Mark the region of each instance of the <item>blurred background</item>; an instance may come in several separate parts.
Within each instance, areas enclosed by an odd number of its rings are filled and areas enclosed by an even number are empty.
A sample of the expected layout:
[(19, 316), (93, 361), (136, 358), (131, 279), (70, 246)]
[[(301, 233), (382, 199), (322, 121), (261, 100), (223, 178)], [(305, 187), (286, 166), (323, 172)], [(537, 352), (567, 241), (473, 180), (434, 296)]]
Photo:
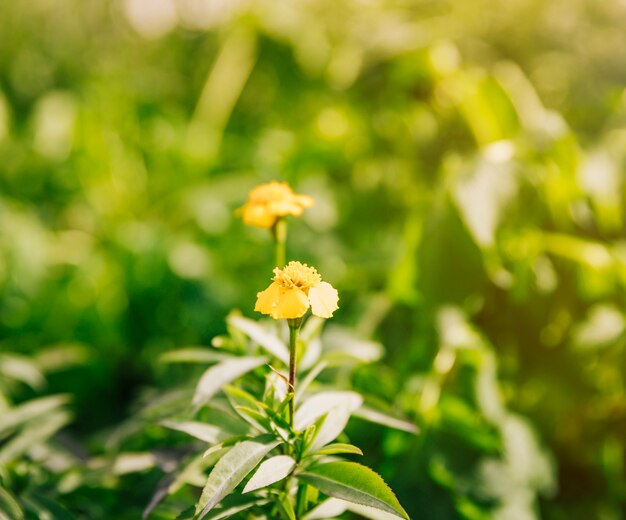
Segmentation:
[[(366, 453), (365, 461), (384, 476), (414, 519), (626, 519), (625, 289), (626, 285), (625, 183), (626, 139), (626, 1), (446, 0), (102, 0), (0, 1), (0, 480), (14, 493), (49, 508), (54, 518), (138, 518), (159, 479), (129, 475), (78, 487), (67, 484), (68, 460), (43, 458), (59, 442), (80, 460), (105, 454), (108, 431), (129, 417), (144, 392), (167, 388), (174, 377), (156, 361), (161, 353), (184, 345), (205, 345), (226, 329), (224, 318), (233, 307), (252, 317), (255, 294), (267, 285), (273, 265), (271, 241), (265, 231), (247, 228), (232, 214), (255, 185), (274, 179), (289, 181), (297, 192), (315, 196), (316, 206), (290, 222), (289, 256), (313, 264), (341, 293), (341, 308), (333, 320), (386, 347), (386, 357), (351, 374), (352, 385), (389, 403), (421, 426), (420, 436), (354, 424), (349, 435)], [(29, 441), (12, 442), (1, 414), (34, 398), (39, 405), (23, 428)], [(150, 449), (148, 436), (132, 449)]]

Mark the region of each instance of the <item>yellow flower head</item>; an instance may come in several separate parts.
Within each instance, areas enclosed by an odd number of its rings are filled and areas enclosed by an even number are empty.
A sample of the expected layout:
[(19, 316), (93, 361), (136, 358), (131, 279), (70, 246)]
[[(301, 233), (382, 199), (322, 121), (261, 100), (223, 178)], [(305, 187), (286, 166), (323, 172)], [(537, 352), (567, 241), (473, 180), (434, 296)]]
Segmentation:
[(287, 183), (281, 182), (273, 181), (257, 187), (250, 191), (247, 201), (238, 211), (246, 225), (254, 226), (264, 228), (270, 228), (275, 224), (278, 219), (289, 215), (298, 216), (302, 214), (304, 209), (310, 207), (314, 204), (314, 200), (308, 196), (295, 194)]
[(338, 292), (329, 284), (323, 281), (316, 269), (296, 261), (292, 261), (282, 269), (275, 268), (273, 282), (267, 289), (257, 294), (257, 300), (254, 311), (269, 315), (275, 319), (293, 319), (303, 317), (310, 305), (313, 314), (323, 318), (330, 318), (338, 306)]

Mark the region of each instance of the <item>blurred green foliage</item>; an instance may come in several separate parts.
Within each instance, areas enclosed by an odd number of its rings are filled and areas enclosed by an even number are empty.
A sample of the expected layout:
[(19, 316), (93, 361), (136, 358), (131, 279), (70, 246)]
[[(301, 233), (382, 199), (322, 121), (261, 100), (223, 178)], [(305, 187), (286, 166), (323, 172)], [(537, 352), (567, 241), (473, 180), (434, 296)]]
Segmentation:
[[(94, 2), (37, 0), (0, 4), (0, 338), (0, 424), (18, 405), (56, 393), (71, 394), (72, 423), (63, 430), (65, 456), (78, 460), (115, 453), (114, 426), (135, 415), (138, 400), (168, 391), (181, 380), (194, 380), (198, 373), (163, 368), (157, 356), (175, 347), (206, 344), (225, 331), (225, 315), (235, 306), (251, 317), (256, 292), (266, 286), (272, 267), (272, 247), (265, 232), (245, 228), (232, 214), (253, 185), (282, 178), (316, 199), (317, 205), (290, 226), (289, 257), (312, 263), (341, 293), (337, 321), (386, 346), (384, 362), (357, 368), (349, 377), (353, 386), (394, 405), (422, 426), (418, 439), (390, 430), (351, 425), (348, 431), (415, 518), (480, 518), (617, 519), (626, 517), (625, 285), (626, 257), (624, 164), (626, 157), (626, 68), (619, 50), (626, 47), (624, 2), (536, 1), (316, 0), (311, 2), (190, 0), (129, 0)], [(30, 484), (35, 502), (53, 499), (79, 517), (136, 518), (149, 500), (160, 474), (109, 476), (77, 489), (54, 477), (69, 467), (66, 463), (41, 469), (42, 451), (1, 454), (10, 441), (0, 437), (0, 481), (15, 494)], [(150, 426), (125, 449), (150, 450), (164, 442), (161, 430)], [(68, 417), (65, 403), (48, 429), (50, 436)], [(25, 425), (5, 429), (16, 436)]]

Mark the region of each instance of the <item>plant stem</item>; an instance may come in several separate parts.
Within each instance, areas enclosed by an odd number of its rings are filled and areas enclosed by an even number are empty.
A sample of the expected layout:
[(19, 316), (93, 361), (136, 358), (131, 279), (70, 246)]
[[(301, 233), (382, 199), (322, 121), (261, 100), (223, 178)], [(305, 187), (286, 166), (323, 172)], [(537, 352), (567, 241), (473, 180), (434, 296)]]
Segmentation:
[(289, 390), (291, 397), (289, 404), (289, 418), (290, 424), (293, 428), (294, 421), (295, 399), (295, 386), (296, 364), (296, 358), (297, 340), (300, 327), (302, 323), (302, 318), (288, 319), (289, 331)]
[(281, 268), (285, 266), (286, 260), (286, 248), (287, 228), (287, 224), (285, 218), (279, 218), (271, 229), (272, 234), (275, 244), (275, 257), (276, 267)]

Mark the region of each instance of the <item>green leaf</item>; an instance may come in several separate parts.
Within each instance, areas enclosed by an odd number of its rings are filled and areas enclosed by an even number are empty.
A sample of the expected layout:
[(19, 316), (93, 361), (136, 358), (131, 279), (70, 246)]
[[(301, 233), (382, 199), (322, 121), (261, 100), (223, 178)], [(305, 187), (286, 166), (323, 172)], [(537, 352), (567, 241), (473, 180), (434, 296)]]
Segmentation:
[(221, 520), (235, 517), (239, 518), (236, 514), (256, 506), (261, 506), (269, 503), (269, 499), (260, 499), (257, 497), (249, 497), (233, 496), (232, 498), (236, 499), (231, 502), (231, 496), (227, 498), (228, 504), (224, 504), (223, 507), (217, 507), (208, 513), (204, 518), (207, 520)]
[(381, 477), (369, 468), (353, 462), (333, 462), (310, 468), (305, 472), (298, 475), (299, 479), (315, 487), (328, 496), (345, 500), (354, 503), (372, 507), (394, 514), (405, 519), (410, 520), (408, 515), (402, 507), (394, 494)]
[(24, 356), (13, 354), (2, 354), (0, 357), (0, 373), (7, 377), (23, 382), (36, 389), (42, 387), (45, 383), (44, 377), (34, 363)]
[(296, 465), (296, 461), (291, 457), (287, 455), (277, 455), (266, 460), (262, 463), (244, 488), (243, 493), (247, 493), (270, 485), (283, 479), (288, 476)]
[(0, 485), (0, 519), (4, 520), (5, 519), (24, 520), (24, 514), (16, 498)]
[(4, 465), (40, 443), (45, 442), (61, 428), (71, 421), (71, 417), (69, 413), (62, 411), (51, 413), (44, 421), (33, 424), (26, 428), (4, 445), (0, 451), (0, 466)]
[(214, 363), (223, 361), (228, 359), (232, 359), (232, 357), (205, 347), (188, 347), (164, 353), (159, 358), (159, 363)]
[(287, 365), (289, 362), (289, 352), (285, 344), (275, 335), (268, 332), (256, 322), (242, 316), (230, 314), (227, 319), (228, 324), (234, 327), (242, 332), (269, 353)]
[(28, 401), (23, 404), (17, 406), (3, 413), (2, 418), (2, 422), (0, 425), (0, 438), (18, 426), (36, 417), (40, 418), (45, 414), (67, 403), (69, 400), (68, 396), (62, 395), (56, 395)]
[(192, 403), (197, 409), (203, 405), (225, 385), (236, 379), (246, 373), (263, 364), (268, 360), (264, 357), (242, 357), (229, 359), (211, 367), (205, 371), (197, 385)]
[(235, 435), (228, 438), (217, 444), (210, 447), (204, 452), (203, 457), (208, 457), (217, 451), (223, 448), (229, 448), (236, 444), (245, 440), (249, 439), (249, 435)]
[(333, 408), (316, 423), (316, 429), (312, 437), (311, 443), (307, 446), (311, 451), (315, 451), (333, 441), (343, 432), (347, 425), (350, 418), (351, 411), (343, 406)]
[(314, 365), (304, 378), (298, 383), (296, 390), (296, 396), (299, 397), (305, 393), (308, 388), (323, 370), (328, 367), (328, 362), (324, 360)]
[[(328, 498), (316, 506), (303, 516), (303, 520), (318, 520), (338, 517), (347, 510), (349, 503), (343, 500), (332, 498)], [(310, 486), (309, 489), (313, 489)]]
[(27, 498), (22, 497), (22, 499), (27, 505), (28, 509), (29, 509), (36, 513), (36, 517), (39, 519), (70, 520), (76, 520), (76, 517), (62, 505), (56, 501), (41, 495), (34, 495)]
[(268, 418), (260, 411), (265, 409), (265, 405), (259, 401), (253, 396), (247, 392), (239, 388), (232, 386), (227, 386), (223, 389), (232, 407), (237, 413), (241, 417), (259, 431), (266, 431), (270, 428)]
[(190, 435), (198, 439), (212, 444), (216, 443), (225, 438), (225, 433), (218, 427), (213, 425), (192, 421), (180, 422), (165, 420), (160, 422), (160, 424), (167, 428), (189, 434)]
[(332, 455), (344, 453), (353, 454), (363, 455), (362, 451), (357, 447), (353, 445), (349, 444), (341, 443), (335, 443), (321, 448), (315, 451), (315, 454), (324, 455)]
[(286, 493), (281, 493), (279, 499), (279, 504), (280, 508), (287, 520), (297, 520), (297, 518), (292, 504), (289, 497)]
[(297, 410), (295, 416), (295, 426), (297, 430), (302, 430), (323, 415), (335, 408), (340, 408), (345, 409), (350, 413), (360, 407), (363, 401), (362, 396), (356, 392), (346, 391), (325, 391), (314, 395), (308, 398)]
[(398, 517), (394, 514), (371, 507), (362, 505), (343, 501), (347, 505), (347, 510), (355, 513), (361, 517), (371, 520), (394, 520)]
[(196, 508), (196, 513), (199, 513), (199, 519), (203, 518), (225, 497), (233, 491), (236, 487), (259, 463), (271, 450), (281, 443), (271, 435), (263, 435), (254, 439), (248, 440), (236, 445), (225, 455), (220, 459), (213, 469), (208, 479)]
[(334, 361), (344, 365), (345, 362), (370, 363), (378, 360), (384, 355), (384, 348), (380, 343), (360, 338), (350, 329), (335, 325), (327, 327), (324, 337), (325, 352), (324, 359), (330, 362)]
[(261, 432), (265, 432), (270, 431), (270, 423), (267, 417), (258, 411), (248, 407), (242, 406), (236, 406), (235, 410), (242, 418), (256, 429)]
[(122, 475), (145, 471), (156, 466), (156, 459), (154, 454), (149, 452), (129, 452), (127, 453), (122, 453), (116, 456), (109, 471), (115, 475)]
[(362, 406), (354, 411), (352, 415), (359, 418), (385, 426), (415, 434), (419, 433), (419, 430), (416, 425), (404, 419), (398, 418), (384, 412), (366, 406)]

